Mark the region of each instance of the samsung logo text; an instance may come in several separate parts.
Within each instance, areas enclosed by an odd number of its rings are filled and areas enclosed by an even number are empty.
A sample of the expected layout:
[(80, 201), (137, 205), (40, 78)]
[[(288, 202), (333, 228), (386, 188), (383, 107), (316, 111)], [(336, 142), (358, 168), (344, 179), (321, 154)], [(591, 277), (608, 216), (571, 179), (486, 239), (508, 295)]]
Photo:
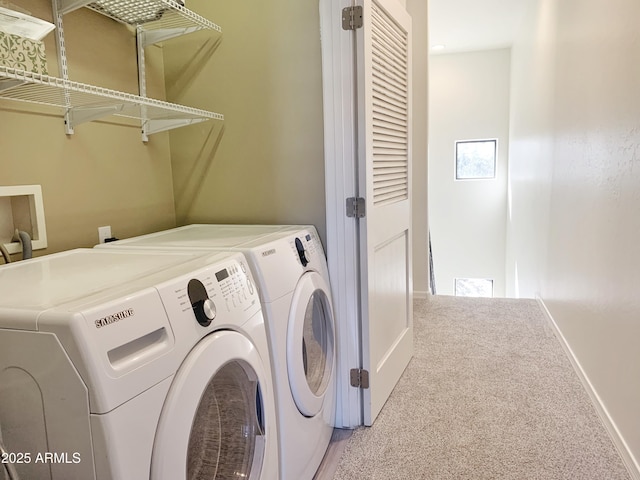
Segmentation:
[(95, 325), (98, 329), (109, 325), (132, 316), (134, 315), (134, 311), (131, 307), (130, 309), (125, 310), (103, 317), (99, 319), (95, 320)]

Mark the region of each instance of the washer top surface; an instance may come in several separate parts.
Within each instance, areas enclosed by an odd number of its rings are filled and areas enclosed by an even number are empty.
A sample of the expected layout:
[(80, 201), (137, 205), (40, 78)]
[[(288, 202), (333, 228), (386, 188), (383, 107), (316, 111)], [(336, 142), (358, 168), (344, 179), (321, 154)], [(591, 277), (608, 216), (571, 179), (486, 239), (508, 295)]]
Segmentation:
[(0, 268), (0, 310), (7, 309), (14, 311), (30, 311), (39, 312), (80, 298), (84, 298), (111, 288), (120, 287), (136, 280), (171, 267), (182, 265), (202, 256), (202, 253), (185, 251), (166, 253), (151, 251), (101, 250), (95, 249), (76, 249), (9, 264)]

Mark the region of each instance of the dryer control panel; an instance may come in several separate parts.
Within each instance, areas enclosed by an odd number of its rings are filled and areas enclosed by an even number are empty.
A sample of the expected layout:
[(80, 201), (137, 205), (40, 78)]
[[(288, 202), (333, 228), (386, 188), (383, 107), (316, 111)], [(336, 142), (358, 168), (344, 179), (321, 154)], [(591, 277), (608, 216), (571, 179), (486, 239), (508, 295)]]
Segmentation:
[[(306, 268), (310, 263), (314, 263), (314, 260), (319, 250), (322, 251), (318, 246), (319, 239), (316, 236), (314, 232), (305, 231), (303, 230), (290, 241), (291, 247), (296, 257), (302, 266)], [(317, 263), (316, 259), (315, 263)]]
[(280, 298), (287, 293), (293, 292), (303, 273), (309, 271), (315, 271), (328, 278), (327, 264), (321, 242), (314, 227), (309, 226), (284, 232), (270, 237), (268, 242), (253, 246), (244, 253), (250, 258), (256, 281), (260, 288), (260, 297), (263, 303), (270, 303)]

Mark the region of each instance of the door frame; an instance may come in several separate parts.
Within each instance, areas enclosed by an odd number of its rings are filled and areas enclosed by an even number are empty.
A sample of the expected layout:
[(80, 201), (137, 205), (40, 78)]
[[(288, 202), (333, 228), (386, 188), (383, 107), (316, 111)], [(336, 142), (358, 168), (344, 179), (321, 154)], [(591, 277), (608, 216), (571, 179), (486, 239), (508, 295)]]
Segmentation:
[(320, 12), (324, 123), (325, 189), (327, 245), (326, 246), (336, 324), (337, 379), (336, 427), (355, 428), (363, 423), (361, 389), (350, 386), (350, 368), (362, 368), (360, 309), (359, 258), (359, 246), (358, 222), (346, 215), (346, 198), (358, 196), (357, 157), (357, 121), (355, 87), (355, 35), (342, 29), (342, 9), (356, 4), (351, 0), (320, 0)]

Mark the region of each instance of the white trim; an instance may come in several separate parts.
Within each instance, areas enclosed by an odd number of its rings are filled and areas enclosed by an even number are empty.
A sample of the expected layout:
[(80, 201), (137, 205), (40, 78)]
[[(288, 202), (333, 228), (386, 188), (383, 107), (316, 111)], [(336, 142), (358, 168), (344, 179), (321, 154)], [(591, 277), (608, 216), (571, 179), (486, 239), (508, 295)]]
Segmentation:
[(418, 291), (414, 290), (413, 295), (414, 299), (427, 299), (429, 296), (430, 295), (428, 291)]
[(353, 428), (362, 424), (362, 399), (361, 390), (350, 386), (349, 377), (350, 368), (361, 368), (359, 310), (359, 277), (357, 220), (346, 217), (346, 198), (356, 196), (357, 191), (356, 176), (355, 104), (354, 37), (353, 32), (342, 30), (342, 9), (351, 5), (351, 0), (320, 0), (320, 18), (323, 88), (325, 179), (326, 223), (327, 237), (326, 248), (336, 322), (337, 390), (336, 428)]
[(605, 428), (622, 459), (624, 464), (633, 480), (640, 480), (640, 465), (629, 448), (598, 394), (591, 383), (580, 363), (545, 304), (543, 299), (537, 294), (536, 299), (546, 316), (563, 348), (567, 354), (577, 374), (590, 397), (593, 404)]

